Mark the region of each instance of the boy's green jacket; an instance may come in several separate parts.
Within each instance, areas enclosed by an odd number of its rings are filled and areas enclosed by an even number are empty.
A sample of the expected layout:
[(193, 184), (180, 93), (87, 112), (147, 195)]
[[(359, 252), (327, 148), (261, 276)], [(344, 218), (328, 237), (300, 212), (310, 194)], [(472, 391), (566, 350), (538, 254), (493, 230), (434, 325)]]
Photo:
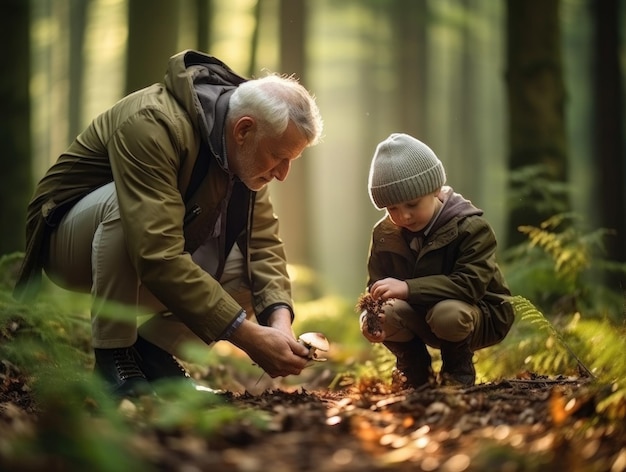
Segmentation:
[(514, 320), (514, 311), (508, 300), (511, 294), (496, 260), (497, 241), (494, 232), (480, 210), (449, 187), (444, 187), (439, 197), (444, 203), (442, 210), (433, 225), (426, 234), (412, 234), (395, 225), (387, 215), (381, 219), (373, 228), (368, 265), (368, 286), (380, 279), (391, 277), (406, 281), (409, 289), (407, 302), (423, 313), (438, 302), (447, 299), (454, 299), (477, 305), (490, 321), (482, 325), (491, 332), (481, 333), (486, 345), (502, 340), (508, 332)]

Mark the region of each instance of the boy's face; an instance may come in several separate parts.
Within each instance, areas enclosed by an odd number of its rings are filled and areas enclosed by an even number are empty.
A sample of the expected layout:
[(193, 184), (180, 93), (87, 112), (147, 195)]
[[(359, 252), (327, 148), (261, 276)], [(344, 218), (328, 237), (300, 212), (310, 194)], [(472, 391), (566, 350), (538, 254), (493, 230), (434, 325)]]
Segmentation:
[(417, 232), (423, 230), (428, 224), (433, 217), (439, 206), (439, 201), (437, 197), (438, 192), (434, 193), (392, 206), (387, 207), (386, 209), (392, 221), (395, 225), (406, 229), (412, 232)]

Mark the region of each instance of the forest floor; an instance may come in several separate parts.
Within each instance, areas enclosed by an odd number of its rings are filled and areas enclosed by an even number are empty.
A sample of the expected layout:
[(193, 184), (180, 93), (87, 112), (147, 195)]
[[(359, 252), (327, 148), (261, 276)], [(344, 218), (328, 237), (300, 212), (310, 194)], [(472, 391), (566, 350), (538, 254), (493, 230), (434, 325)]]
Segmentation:
[[(432, 387), (415, 390), (396, 390), (377, 380), (348, 381), (334, 389), (293, 387), (267, 388), (253, 395), (250, 391), (216, 393), (227, 405), (262, 413), (265, 420), (262, 427), (243, 417), (227, 423), (207, 436), (182, 427), (174, 430), (138, 426), (137, 420), (127, 446), (152, 470), (189, 472), (204, 471), (288, 472), (297, 471), (504, 471), (594, 471), (621, 472), (626, 470), (626, 430), (623, 422), (611, 422), (597, 415), (595, 410), (601, 394), (589, 379), (568, 377), (548, 378), (527, 373), (514, 378), (479, 384), (469, 388)], [(47, 458), (6, 459), (10, 438), (42, 427), (42, 411), (35, 403), (24, 378), (15, 366), (3, 360), (0, 370), (0, 470), (48, 470), (52, 471), (85, 470), (71, 465), (71, 461), (55, 460), (53, 451)], [(119, 406), (131, 419), (142, 405), (124, 401)]]
[[(190, 370), (197, 383), (221, 390), (214, 392), (194, 392), (189, 396), (160, 397), (113, 403), (92, 380), (88, 318), (55, 313), (53, 304), (43, 304), (35, 311), (8, 302), (0, 297), (0, 432), (0, 471), (31, 472), (119, 472), (171, 472), (238, 471), (242, 472), (351, 471), (529, 472), (540, 471), (595, 472), (626, 472), (626, 402), (617, 382), (605, 385), (585, 375), (549, 376), (524, 371), (496, 380), (480, 378), (477, 385), (467, 388), (434, 386), (404, 390), (391, 387), (377, 367), (365, 374), (352, 367), (364, 365), (364, 360), (330, 353), (328, 363), (316, 363), (294, 379), (270, 379), (243, 354), (230, 350), (221, 353), (220, 343), (212, 350), (218, 360)], [(619, 346), (618, 340), (607, 337), (605, 346), (596, 346), (595, 356), (607, 351), (610, 343)], [(607, 398), (618, 395), (613, 410), (607, 409)], [(504, 357), (492, 354), (497, 363), (505, 363)], [(624, 355), (618, 346), (615, 355)]]

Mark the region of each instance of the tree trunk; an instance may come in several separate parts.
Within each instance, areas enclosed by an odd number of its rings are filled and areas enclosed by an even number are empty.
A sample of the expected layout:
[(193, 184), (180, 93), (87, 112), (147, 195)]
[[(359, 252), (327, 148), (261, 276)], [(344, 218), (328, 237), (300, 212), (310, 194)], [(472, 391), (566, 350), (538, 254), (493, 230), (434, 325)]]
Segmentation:
[(128, 2), (129, 7), (128, 23), (129, 23), (126, 82), (126, 93), (132, 92), (157, 82), (162, 82), (165, 74), (169, 57), (177, 52), (178, 34), (179, 2), (170, 0), (133, 0)]
[(624, 242), (626, 231), (624, 217), (626, 213), (625, 202), (626, 197), (623, 184), (625, 177), (625, 151), (623, 134), (624, 120), (622, 112), (623, 92), (620, 71), (619, 27), (620, 15), (619, 0), (609, 0), (595, 1), (590, 2), (594, 25), (593, 50), (592, 57), (596, 60), (592, 67), (593, 75), (593, 121), (593, 151), (598, 179), (597, 186), (593, 194), (599, 201), (595, 207), (599, 213), (599, 222), (601, 226), (615, 231), (617, 235), (607, 240), (607, 258), (621, 262), (626, 262), (626, 249)]
[(559, 22), (559, 0), (507, 0), (507, 69), (506, 73), (509, 111), (509, 169), (514, 177), (523, 168), (530, 166), (538, 168), (538, 174), (526, 174), (532, 176), (521, 182), (512, 181), (510, 189), (513, 198), (509, 204), (508, 245), (519, 243), (526, 238), (517, 231), (519, 225), (537, 225), (553, 214), (569, 211), (569, 197), (555, 183), (566, 183), (568, 176), (568, 168), (564, 112), (565, 88), (562, 74), (561, 53), (561, 40)]
[[(310, 236), (310, 202), (307, 178), (308, 172), (308, 159), (306, 149), (304, 156), (293, 163), (288, 178), (283, 182), (272, 184), (272, 193), (275, 197), (276, 210), (281, 222), (281, 235), (284, 240), (290, 263), (309, 264), (308, 260)], [(280, 0), (280, 72), (289, 75), (294, 74), (306, 88), (305, 53), (304, 47), (306, 24), (306, 14), (303, 0)]]
[(82, 123), (83, 87), (83, 77), (85, 66), (83, 58), (83, 52), (85, 37), (85, 30), (88, 7), (91, 0), (72, 0), (70, 4), (70, 17), (69, 21), (70, 25), (69, 58), (69, 78), (70, 84), (68, 102), (69, 109), (68, 138), (69, 143), (81, 132), (83, 127)]
[(476, 26), (471, 20), (471, 15), (478, 15), (475, 0), (463, 0), (462, 5), (465, 20), (459, 33), (461, 37), (460, 56), (460, 78), (455, 85), (459, 89), (458, 113), (460, 125), (457, 129), (458, 137), (452, 141), (455, 142), (454, 153), (458, 158), (456, 170), (458, 175), (469, 177), (453, 184), (462, 193), (471, 200), (477, 200), (481, 189), (485, 181), (481, 175), (477, 175), (476, 169), (487, 169), (477, 164), (481, 161), (479, 123), (476, 117), (483, 116), (482, 107), (486, 104), (480, 94), (478, 75), (479, 58), (476, 53), (479, 48)]
[(0, 174), (3, 180), (0, 189), (0, 255), (6, 254), (24, 249), (25, 203), (29, 201), (32, 190), (31, 178), (30, 105), (29, 87), (30, 81), (30, 9), (28, 0), (6, 0), (3, 4), (3, 12), (0, 16), (0, 44), (2, 48), (2, 56), (6, 65), (0, 80), (0, 113), (3, 117), (3, 124), (0, 128)]
[(205, 52), (209, 51), (211, 41), (210, 38), (211, 30), (210, 26), (213, 8), (212, 0), (196, 0), (197, 24), (197, 46), (200, 51)]
[(259, 42), (259, 37), (260, 27), (262, 15), (262, 0), (257, 0), (256, 4), (253, 9), (254, 21), (254, 25), (251, 39), (250, 50), (250, 56), (247, 73), (247, 77), (253, 77), (257, 66), (257, 57)]
[(397, 54), (397, 76), (398, 84), (395, 95), (398, 125), (404, 131), (419, 139), (423, 139), (426, 132), (424, 122), (427, 115), (426, 102), (427, 81), (426, 52), (427, 48), (426, 31), (428, 8), (427, 2), (419, 1), (414, 1), (403, 3), (393, 2), (392, 7), (391, 23)]

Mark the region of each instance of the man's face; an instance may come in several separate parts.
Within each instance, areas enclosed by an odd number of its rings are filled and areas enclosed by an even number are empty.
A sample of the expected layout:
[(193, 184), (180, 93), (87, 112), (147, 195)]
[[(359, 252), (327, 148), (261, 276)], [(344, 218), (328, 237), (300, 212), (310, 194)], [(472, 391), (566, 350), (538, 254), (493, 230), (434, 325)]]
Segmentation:
[(238, 134), (235, 140), (234, 149), (229, 151), (229, 165), (232, 171), (249, 189), (256, 191), (261, 189), (275, 178), (280, 181), (284, 181), (290, 170), (291, 162), (300, 156), (308, 143), (306, 139), (298, 130), (294, 124), (290, 122), (284, 133), (279, 137), (262, 137), (257, 140), (257, 127), (253, 126), (243, 133)]

